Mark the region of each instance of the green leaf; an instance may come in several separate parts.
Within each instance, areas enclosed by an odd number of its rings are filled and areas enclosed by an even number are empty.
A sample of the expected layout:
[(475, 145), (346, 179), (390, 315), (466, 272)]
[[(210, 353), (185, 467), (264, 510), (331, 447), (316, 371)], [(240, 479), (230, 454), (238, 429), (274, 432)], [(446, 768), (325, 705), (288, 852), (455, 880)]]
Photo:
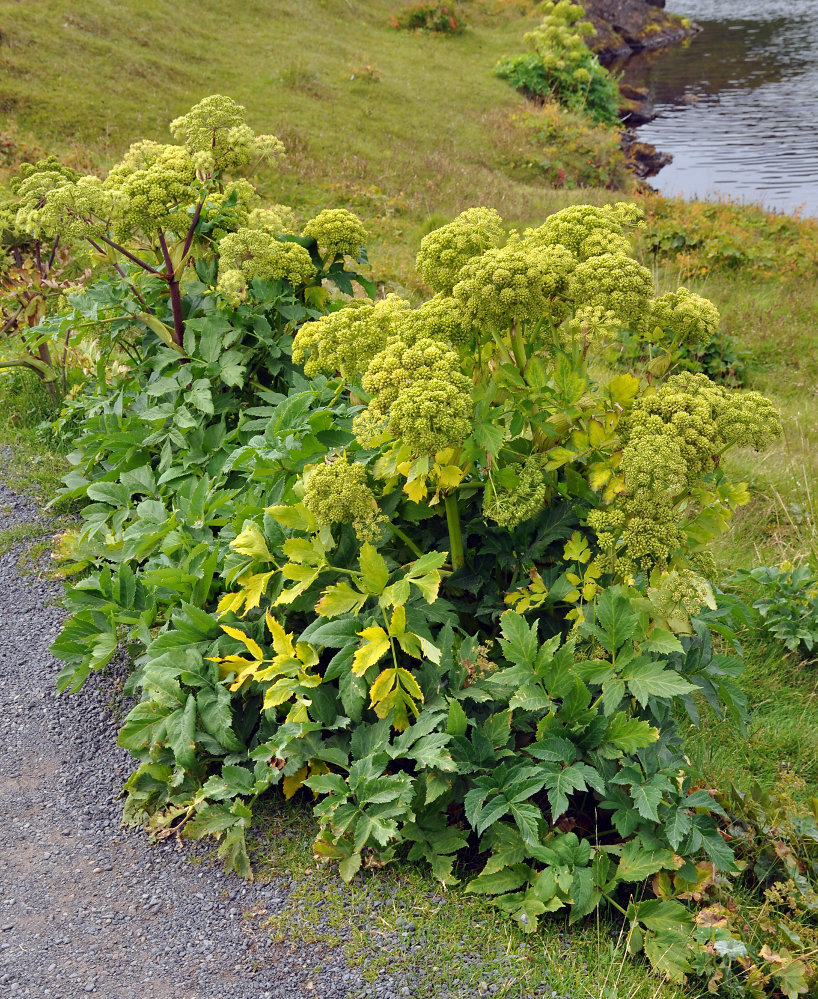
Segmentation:
[(673, 810), (665, 821), (664, 824), (665, 833), (670, 844), (673, 849), (677, 850), (682, 842), (691, 831), (693, 824), (692, 818), (689, 812), (685, 808), (679, 807)]
[(179, 765), (185, 769), (193, 769), (196, 765), (196, 748), (195, 737), (196, 715), (196, 700), (195, 695), (189, 694), (184, 708), (178, 708), (168, 716), (165, 723), (169, 744)]
[(362, 864), (362, 858), (360, 852), (355, 852), (341, 860), (339, 864), (339, 872), (344, 882), (349, 883), (360, 869)]
[(625, 668), (621, 676), (626, 682), (631, 693), (644, 708), (651, 697), (669, 698), (690, 693), (699, 688), (690, 683), (674, 670), (665, 668), (661, 662), (636, 662)]
[(473, 894), (496, 895), (517, 890), (528, 881), (529, 869), (526, 865), (518, 864), (511, 868), (506, 868), (495, 873), (482, 873), (466, 885), (465, 891)]
[(639, 622), (627, 599), (618, 587), (612, 586), (603, 590), (596, 603), (596, 612), (597, 620), (602, 632), (598, 637), (608, 652), (617, 653), (622, 645), (636, 635), (639, 629)]
[(501, 618), (501, 629), (504, 637), (499, 641), (504, 654), (509, 661), (517, 665), (533, 666), (535, 662), (539, 645), (537, 637), (537, 627), (535, 623), (529, 626), (524, 617), (514, 611), (506, 611)]
[(611, 720), (604, 738), (628, 755), (657, 741), (660, 735), (658, 728), (641, 719), (630, 718), (625, 711), (616, 714)]
[(643, 817), (658, 823), (659, 819), (657, 808), (663, 799), (664, 791), (662, 787), (656, 787), (649, 782), (645, 784), (633, 784), (630, 792), (639, 814)]
[(617, 880), (627, 882), (641, 882), (661, 870), (666, 869), (673, 869), (676, 865), (672, 852), (668, 850), (654, 849), (648, 851), (637, 837), (629, 841), (624, 847), (616, 873)]
[(468, 719), (464, 710), (458, 701), (453, 698), (449, 700), (449, 709), (446, 730), (450, 735), (457, 736), (464, 736), (468, 727)]
[(666, 655), (674, 653), (683, 653), (684, 649), (678, 637), (671, 632), (657, 627), (652, 632), (649, 637), (640, 643), (640, 646), (643, 651)]
[(809, 994), (809, 988), (806, 973), (806, 968), (803, 962), (799, 960), (793, 960), (780, 969), (773, 970), (772, 976), (777, 982), (780, 989), (788, 999), (798, 999), (799, 996)]

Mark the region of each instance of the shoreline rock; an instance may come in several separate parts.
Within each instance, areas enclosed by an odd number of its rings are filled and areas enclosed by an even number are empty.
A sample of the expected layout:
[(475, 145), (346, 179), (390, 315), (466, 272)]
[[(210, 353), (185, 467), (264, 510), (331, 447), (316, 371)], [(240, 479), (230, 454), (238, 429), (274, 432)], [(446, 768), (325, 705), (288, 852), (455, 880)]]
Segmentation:
[(585, 0), (584, 5), (587, 17), (598, 34), (588, 42), (604, 66), (621, 61), (638, 52), (662, 48), (677, 44), (695, 36), (702, 30), (699, 25), (664, 9), (664, 0)]
[[(660, 152), (652, 144), (640, 141), (635, 129), (626, 127), (623, 131), (621, 137), (621, 147), (626, 159), (628, 168), (641, 182), (650, 177), (656, 176), (662, 168), (673, 161), (672, 154)], [(645, 189), (654, 190), (647, 185), (644, 185)]]

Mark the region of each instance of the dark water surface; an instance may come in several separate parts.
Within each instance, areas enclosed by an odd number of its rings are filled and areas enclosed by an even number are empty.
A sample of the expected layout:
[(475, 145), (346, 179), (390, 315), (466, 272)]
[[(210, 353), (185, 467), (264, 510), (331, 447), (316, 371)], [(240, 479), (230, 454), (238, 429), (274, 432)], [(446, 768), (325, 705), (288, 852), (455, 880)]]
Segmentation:
[(806, 214), (818, 215), (818, 0), (668, 0), (668, 8), (699, 23), (705, 30), (688, 45), (635, 57), (625, 67), (625, 80), (648, 87), (660, 117), (639, 129), (639, 138), (674, 156), (674, 161), (649, 182), (663, 193), (691, 197), (729, 196), (744, 201), (761, 202), (768, 208), (790, 212), (801, 207)]

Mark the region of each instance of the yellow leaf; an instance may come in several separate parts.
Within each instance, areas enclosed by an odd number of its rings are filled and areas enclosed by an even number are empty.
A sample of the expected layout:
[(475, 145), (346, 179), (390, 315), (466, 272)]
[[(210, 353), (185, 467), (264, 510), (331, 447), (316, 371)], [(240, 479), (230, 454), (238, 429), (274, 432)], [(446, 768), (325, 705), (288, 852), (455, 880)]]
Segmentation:
[(293, 537), (286, 540), (282, 547), (284, 553), (291, 562), (299, 564), (306, 564), (314, 566), (324, 561), (324, 555), (323, 546), (315, 539), (309, 539)]
[(589, 438), (591, 446), (598, 449), (607, 439), (607, 433), (602, 424), (595, 420), (591, 420), (589, 426)]
[(250, 575), (246, 582), (242, 583), (242, 589), (240, 595), (244, 598), (245, 602), (244, 615), (250, 610), (260, 606), (261, 599), (265, 592), (270, 580), (275, 573), (275, 570), (269, 572)]
[(598, 465), (591, 468), (589, 474), (589, 486), (595, 491), (599, 491), (610, 479), (612, 475), (611, 469), (607, 467)]
[(463, 479), (465, 473), (463, 469), (455, 465), (448, 465), (446, 466), (435, 466), (434, 470), (440, 487), (444, 489), (452, 489), (457, 487)]
[(254, 640), (250, 638), (238, 629), (230, 626), (221, 625), (222, 630), (231, 637), (243, 643), (251, 654), (259, 661), (264, 660), (264, 654), (260, 646)]
[(409, 632), (405, 632), (396, 636), (402, 650), (407, 654), (415, 658), (421, 659), (423, 655), (421, 645), (421, 641), (426, 641), (421, 639), (413, 633)]
[(345, 581), (327, 588), (314, 609), (321, 617), (332, 618), (350, 612), (357, 613), (365, 602), (366, 596), (352, 589), (350, 585)]
[(367, 542), (362, 547), (359, 561), (362, 577), (362, 583), (368, 592), (375, 595), (380, 594), (387, 585), (389, 578), (389, 571), (384, 559), (371, 543)]
[(271, 635), (273, 647), (277, 654), (291, 657), (295, 657), (295, 649), (293, 645), (291, 633), (286, 633), (282, 625), (267, 611), (265, 617), (267, 626)]
[(295, 774), (285, 777), (282, 782), (283, 791), (286, 800), (290, 800), (293, 796), (303, 785), (309, 774), (309, 770), (306, 765), (298, 770)]
[(428, 491), (424, 480), (420, 479), (416, 479), (411, 481), (407, 481), (404, 485), (403, 490), (412, 502), (420, 503), (426, 496)]
[(238, 615), (244, 603), (245, 595), (241, 592), (236, 593), (227, 593), (222, 596), (217, 606), (217, 615), (222, 616), (231, 611)]
[(574, 531), (571, 538), (565, 545), (563, 556), (567, 561), (576, 561), (583, 564), (589, 561), (590, 557), (590, 552), (587, 541), (580, 532)]
[(441, 579), (439, 572), (435, 570), (417, 578), (411, 578), (411, 583), (418, 587), (424, 598), (428, 604), (433, 604), (437, 598)]
[(273, 560), (260, 527), (253, 521), (247, 520), (238, 536), (230, 543), (230, 547), (239, 553), (252, 557), (269, 561)]
[(369, 668), (381, 659), (389, 650), (391, 646), (390, 640), (383, 628), (375, 626), (364, 629), (359, 635), (366, 642), (354, 653), (352, 672), (357, 676), (363, 676)]
[(626, 485), (623, 476), (619, 475), (612, 478), (608, 483), (603, 493), (603, 500), (608, 503), (612, 502), (617, 495), (625, 491)]
[(299, 641), (296, 645), (296, 656), (306, 670), (318, 664), (319, 660), (318, 652), (308, 643)]
[(409, 671), (399, 667), (397, 673), (403, 687), (412, 698), (423, 702), (423, 695), (421, 689), (414, 675)]
[(281, 569), (284, 577), (295, 582), (294, 586), (281, 592), (274, 604), (279, 605), (292, 603), (298, 596), (307, 590), (318, 577), (321, 569), (314, 569), (308, 566), (302, 566), (289, 563)]
[(315, 533), (317, 525), (314, 517), (303, 504), (303, 503), (287, 505), (278, 505), (265, 508), (265, 512), (283, 526), (309, 533)]
[(441, 650), (431, 642), (421, 636), (416, 636), (418, 639), (421, 647), (425, 656), (436, 665), (440, 665), (441, 655)]
[(614, 402), (625, 409), (631, 401), (635, 398), (639, 391), (639, 379), (630, 373), (618, 375), (608, 383), (608, 389)]
[(394, 687), (397, 681), (397, 671), (395, 667), (390, 667), (382, 671), (371, 686), (370, 691), (371, 705), (375, 706), (387, 696)]
[(395, 637), (403, 635), (406, 630), (406, 612), (404, 606), (399, 606), (394, 609), (391, 620), (389, 630), (389, 634)]
[(572, 461), (577, 457), (576, 452), (563, 447), (551, 448), (547, 453), (547, 459), (546, 470), (555, 470)]

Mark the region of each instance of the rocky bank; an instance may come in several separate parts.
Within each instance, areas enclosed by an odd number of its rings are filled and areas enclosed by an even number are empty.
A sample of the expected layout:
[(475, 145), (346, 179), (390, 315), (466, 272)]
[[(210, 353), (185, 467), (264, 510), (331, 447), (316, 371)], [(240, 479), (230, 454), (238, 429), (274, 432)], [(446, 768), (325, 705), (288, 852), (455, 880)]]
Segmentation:
[(585, 13), (598, 33), (591, 41), (591, 46), (605, 66), (620, 62), (637, 52), (661, 48), (681, 42), (697, 34), (702, 29), (693, 22), (665, 10), (665, 0), (584, 0)]

